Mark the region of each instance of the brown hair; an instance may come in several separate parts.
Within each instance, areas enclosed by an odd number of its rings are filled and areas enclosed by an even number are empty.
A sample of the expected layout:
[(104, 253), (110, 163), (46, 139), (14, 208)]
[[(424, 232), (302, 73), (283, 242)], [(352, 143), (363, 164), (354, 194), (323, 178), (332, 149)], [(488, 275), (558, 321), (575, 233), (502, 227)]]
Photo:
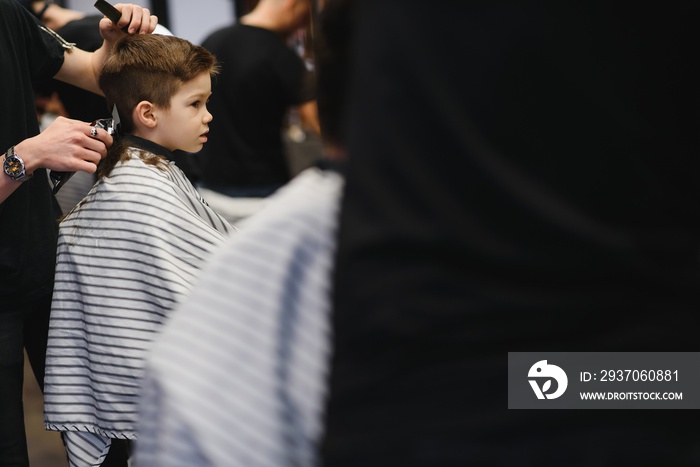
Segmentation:
[[(121, 129), (124, 134), (133, 132), (135, 127), (132, 115), (138, 103), (145, 100), (166, 109), (170, 108), (170, 101), (183, 84), (207, 71), (212, 77), (219, 73), (219, 66), (214, 55), (202, 47), (194, 45), (186, 40), (171, 36), (138, 34), (125, 36), (116, 43), (113, 50), (105, 61), (98, 81), (107, 101), (110, 110), (116, 105), (121, 121)], [(116, 163), (126, 155), (126, 147), (122, 144), (115, 144), (110, 150), (99, 171), (100, 176), (108, 175)]]

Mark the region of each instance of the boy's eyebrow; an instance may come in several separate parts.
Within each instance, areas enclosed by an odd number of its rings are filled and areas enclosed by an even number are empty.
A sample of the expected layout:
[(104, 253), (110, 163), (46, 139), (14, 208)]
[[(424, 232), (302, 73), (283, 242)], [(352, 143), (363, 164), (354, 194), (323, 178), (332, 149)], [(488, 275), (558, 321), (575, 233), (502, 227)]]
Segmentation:
[(188, 99), (204, 97), (208, 97), (212, 95), (212, 92), (206, 92), (196, 93), (196, 92), (189, 95)]

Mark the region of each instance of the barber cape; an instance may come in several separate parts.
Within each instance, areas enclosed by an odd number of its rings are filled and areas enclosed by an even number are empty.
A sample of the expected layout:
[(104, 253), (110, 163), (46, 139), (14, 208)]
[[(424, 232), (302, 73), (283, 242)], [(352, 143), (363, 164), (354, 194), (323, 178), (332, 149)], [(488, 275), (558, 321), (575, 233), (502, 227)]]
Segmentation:
[(273, 195), (258, 213), (242, 222), (241, 231), (222, 246), (203, 271), (197, 289), (180, 305), (150, 353), (148, 371), (144, 378), (140, 428), (135, 459), (137, 466), (200, 467), (283, 467), (317, 465), (318, 442), (322, 434), (328, 364), (331, 340), (330, 323), (332, 273), (343, 177), (335, 171), (308, 168)]
[[(234, 229), (207, 205), (181, 171), (171, 162), (164, 162), (165, 168), (147, 164), (139, 157), (140, 149), (129, 148), (130, 159), (117, 164), (110, 175), (98, 181), (85, 198), (61, 222), (46, 364), (45, 391), (45, 429), (63, 432), (70, 464), (74, 466), (99, 466), (111, 446), (111, 438), (135, 439), (138, 399), (146, 354), (174, 306), (186, 296), (197, 282), (198, 274), (213, 249)], [(130, 137), (135, 144), (156, 154), (167, 155), (167, 150), (148, 141)]]

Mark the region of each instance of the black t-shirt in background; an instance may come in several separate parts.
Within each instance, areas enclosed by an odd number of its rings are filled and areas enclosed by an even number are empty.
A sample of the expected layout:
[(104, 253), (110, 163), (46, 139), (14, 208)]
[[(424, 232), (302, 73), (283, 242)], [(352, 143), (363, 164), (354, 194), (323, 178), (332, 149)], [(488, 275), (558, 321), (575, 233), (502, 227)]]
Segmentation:
[[(45, 170), (39, 169), (34, 172), (33, 178), (23, 184), (0, 205), (0, 312), (29, 304), (34, 300), (50, 292), (53, 282), (56, 248), (58, 208), (51, 193)], [(0, 153), (27, 138), (39, 134), (32, 87), (32, 79), (53, 76), (63, 63), (63, 49), (57, 41), (39, 30), (36, 19), (14, 0), (0, 0), (0, 68), (4, 71), (0, 75)]]
[(210, 125), (209, 140), (197, 159), (201, 163), (203, 180), (207, 185), (246, 186), (282, 185), (289, 180), (290, 174), (281, 136), (284, 117), (288, 108), (313, 99), (313, 90), (305, 85), (309, 74), (299, 56), (286, 45), (283, 38), (270, 30), (239, 24), (216, 31), (203, 42), (203, 46), (215, 54), (221, 63), (222, 73), (214, 80), (213, 93), (208, 107), (214, 118)]

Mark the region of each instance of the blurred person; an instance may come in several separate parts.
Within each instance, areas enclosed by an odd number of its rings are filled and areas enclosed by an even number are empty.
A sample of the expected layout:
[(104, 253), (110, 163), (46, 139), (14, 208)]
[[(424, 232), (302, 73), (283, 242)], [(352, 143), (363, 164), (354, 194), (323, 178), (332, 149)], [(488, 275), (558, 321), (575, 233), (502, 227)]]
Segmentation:
[(303, 61), (284, 41), (307, 22), (310, 15), (311, 0), (261, 0), (251, 12), (240, 19), (240, 23), (217, 30), (204, 40), (203, 46), (214, 53), (222, 64), (222, 72), (216, 84), (211, 103), (212, 113), (217, 117), (212, 127), (210, 143), (200, 158), (203, 185), (208, 189), (233, 197), (265, 197), (289, 181), (291, 176), (282, 138), (282, 131), (285, 114), (293, 106), (315, 107), (313, 73), (307, 70)]
[(102, 47), (93, 54), (75, 48), (47, 29), (43, 29), (36, 19), (14, 0), (0, 0), (0, 91), (2, 106), (0, 110), (0, 162), (4, 171), (0, 175), (0, 291), (2, 298), (0, 309), (0, 415), (0, 465), (24, 466), (28, 465), (22, 398), (24, 346), (27, 352), (37, 383), (43, 388), (47, 328), (56, 253), (56, 220), (58, 210), (50, 191), (46, 170), (94, 172), (98, 163), (112, 143), (112, 137), (101, 129), (93, 136), (88, 122), (59, 118), (40, 135), (39, 131), (31, 80), (51, 75), (99, 93), (97, 71), (116, 40), (124, 34), (118, 28), (127, 24), (133, 33), (151, 33), (158, 20), (138, 5), (119, 5), (123, 17), (116, 26), (106, 19), (99, 24), (104, 40)]
[(207, 205), (184, 175), (167, 157), (174, 149), (195, 153), (204, 146), (212, 116), (205, 107), (211, 93), (211, 80), (218, 70), (215, 57), (203, 48), (176, 37), (153, 35), (128, 35), (116, 43), (101, 72), (99, 82), (109, 105), (118, 109), (124, 134), (111, 148), (98, 169), (99, 180), (84, 199), (60, 222), (56, 271), (46, 363), (45, 400), (45, 425), (48, 430), (62, 431), (71, 465), (127, 465), (130, 442), (135, 439), (136, 406), (145, 355), (171, 310), (195, 285), (199, 270), (215, 246), (222, 242), (233, 228)]
[(326, 1), (316, 36), (319, 111), (325, 154), (319, 166), (306, 169), (276, 193), (259, 213), (243, 222), (239, 233), (214, 254), (198, 285), (165, 326), (150, 355), (144, 386), (136, 460), (139, 466), (316, 466), (317, 444), (321, 434), (329, 344), (330, 285), (338, 210), (343, 183), (342, 168), (345, 158), (342, 123), (348, 67), (352, 0)]
[(603, 3), (381, 0), (361, 0), (356, 22), (352, 90), (348, 100), (348, 163), (340, 223), (334, 292), (333, 357), (322, 462), (324, 466), (542, 466), (697, 465), (700, 447), (694, 410), (508, 410), (507, 352), (534, 351), (696, 351), (700, 286), (700, 212), (697, 208), (700, 162), (698, 73), (694, 63), (699, 2), (669, 2), (662, 8), (616, 1)]

